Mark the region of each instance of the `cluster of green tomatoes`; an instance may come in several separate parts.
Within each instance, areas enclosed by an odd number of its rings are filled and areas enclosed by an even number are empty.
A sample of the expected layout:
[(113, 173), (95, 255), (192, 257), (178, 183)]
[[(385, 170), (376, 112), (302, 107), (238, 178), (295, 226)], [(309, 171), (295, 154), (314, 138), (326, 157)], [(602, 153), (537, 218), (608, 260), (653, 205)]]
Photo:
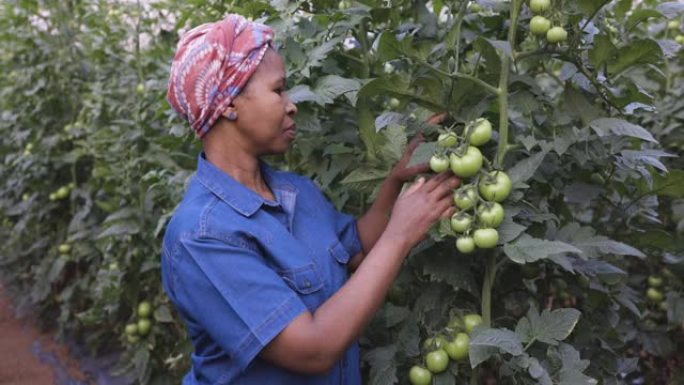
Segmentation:
[(444, 332), (434, 337), (429, 338), (424, 341), (423, 346), (424, 350), (428, 352), (425, 356), (425, 366), (415, 365), (409, 370), (409, 379), (412, 385), (429, 385), (432, 381), (432, 374), (437, 374), (446, 371), (449, 365), (450, 359), (456, 362), (464, 361), (468, 357), (470, 338), (471, 332), (478, 326), (482, 324), (482, 319), (480, 315), (472, 313), (463, 316), (463, 318), (457, 317), (452, 318)]
[(137, 343), (140, 339), (141, 336), (145, 336), (150, 332), (152, 325), (150, 318), (152, 314), (152, 305), (147, 301), (143, 301), (138, 304), (137, 311), (138, 320), (134, 323), (130, 323), (125, 326), (125, 331), (127, 339), (129, 343)]
[(50, 201), (61, 200), (66, 198), (70, 195), (71, 191), (75, 188), (75, 184), (73, 182), (66, 185), (62, 186), (53, 192), (49, 194), (49, 199)]
[(530, 0), (529, 6), (530, 10), (536, 15), (531, 18), (529, 27), (532, 34), (539, 36), (545, 36), (547, 41), (550, 43), (561, 43), (567, 39), (567, 32), (562, 26), (552, 26), (551, 21), (542, 15), (550, 9), (551, 5), (551, 0)]
[(430, 166), (433, 171), (438, 173), (450, 170), (464, 181), (470, 181), (454, 191), (454, 202), (459, 211), (450, 218), (451, 229), (459, 235), (456, 241), (456, 247), (460, 253), (471, 253), (477, 248), (491, 248), (495, 247), (499, 239), (497, 228), (502, 222), (504, 218), (504, 209), (500, 203), (509, 196), (513, 183), (505, 172), (498, 170), (486, 172), (481, 169), (485, 160), (479, 148), (491, 139), (492, 129), (491, 123), (486, 118), (480, 118), (466, 124), (463, 135), (459, 136), (452, 131), (441, 133), (438, 138), (438, 144), (439, 150), (430, 158)]

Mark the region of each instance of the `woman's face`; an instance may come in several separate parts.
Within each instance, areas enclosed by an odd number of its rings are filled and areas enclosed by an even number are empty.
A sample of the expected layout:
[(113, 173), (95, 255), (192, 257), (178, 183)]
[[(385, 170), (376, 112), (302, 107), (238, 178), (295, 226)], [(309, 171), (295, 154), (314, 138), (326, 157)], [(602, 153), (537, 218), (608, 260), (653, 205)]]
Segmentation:
[(295, 137), (296, 129), (294, 120), (297, 110), (296, 106), (290, 101), (284, 89), (285, 85), (285, 68), (282, 58), (273, 49), (268, 49), (263, 59), (243, 90), (233, 102), (237, 116), (235, 123), (239, 132), (246, 138), (246, 143), (257, 156), (283, 153), (289, 148)]

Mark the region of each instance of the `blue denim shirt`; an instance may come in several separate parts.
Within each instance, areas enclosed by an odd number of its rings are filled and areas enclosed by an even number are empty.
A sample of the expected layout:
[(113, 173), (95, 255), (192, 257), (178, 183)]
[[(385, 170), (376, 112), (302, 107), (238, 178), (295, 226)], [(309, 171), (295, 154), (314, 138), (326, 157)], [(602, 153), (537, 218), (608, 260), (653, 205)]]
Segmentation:
[(324, 375), (302, 375), (266, 362), (258, 356), (259, 352), (296, 317), (306, 310), (313, 312), (342, 286), (347, 278), (347, 262), (362, 249), (353, 217), (338, 212), (309, 179), (292, 173), (277, 171), (260, 161), (262, 173), (276, 200), (267, 200), (238, 182), (209, 162), (200, 153), (197, 171), (191, 180), (184, 197), (167, 227), (162, 248), (162, 280), (164, 288), (186, 325), (194, 347), (191, 370), (184, 378), (183, 385), (233, 384), (268, 385), (361, 384), (358, 347), (355, 342), (331, 371)]

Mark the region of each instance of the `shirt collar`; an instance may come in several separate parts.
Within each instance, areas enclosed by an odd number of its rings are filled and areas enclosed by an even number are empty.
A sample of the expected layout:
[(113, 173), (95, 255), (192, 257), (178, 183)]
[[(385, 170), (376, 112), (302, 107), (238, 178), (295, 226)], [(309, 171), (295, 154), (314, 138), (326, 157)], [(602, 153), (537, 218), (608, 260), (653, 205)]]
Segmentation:
[(267, 164), (259, 159), (259, 165), (264, 179), (272, 191), (276, 199), (274, 202), (267, 200), (252, 190), (248, 188), (220, 169), (208, 161), (202, 151), (198, 156), (198, 163), (196, 176), (203, 185), (222, 200), (228, 204), (241, 214), (248, 217), (254, 214), (262, 205), (275, 206), (279, 206), (283, 200), (284, 195), (290, 196), (295, 195), (298, 189)]

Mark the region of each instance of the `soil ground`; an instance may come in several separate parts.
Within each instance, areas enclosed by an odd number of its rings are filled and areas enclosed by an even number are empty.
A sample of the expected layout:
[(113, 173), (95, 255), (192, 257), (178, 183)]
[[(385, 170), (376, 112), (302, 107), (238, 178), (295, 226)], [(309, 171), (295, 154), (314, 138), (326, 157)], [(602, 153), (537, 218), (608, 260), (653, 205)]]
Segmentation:
[[(78, 362), (70, 356), (67, 348), (57, 343), (49, 333), (42, 332), (35, 327), (35, 323), (27, 319), (16, 319), (12, 301), (0, 281), (0, 385), (60, 385), (60, 379), (66, 377), (84, 385), (92, 382), (79, 370)], [(47, 357), (56, 358), (56, 360), (41, 360), (41, 357)]]

